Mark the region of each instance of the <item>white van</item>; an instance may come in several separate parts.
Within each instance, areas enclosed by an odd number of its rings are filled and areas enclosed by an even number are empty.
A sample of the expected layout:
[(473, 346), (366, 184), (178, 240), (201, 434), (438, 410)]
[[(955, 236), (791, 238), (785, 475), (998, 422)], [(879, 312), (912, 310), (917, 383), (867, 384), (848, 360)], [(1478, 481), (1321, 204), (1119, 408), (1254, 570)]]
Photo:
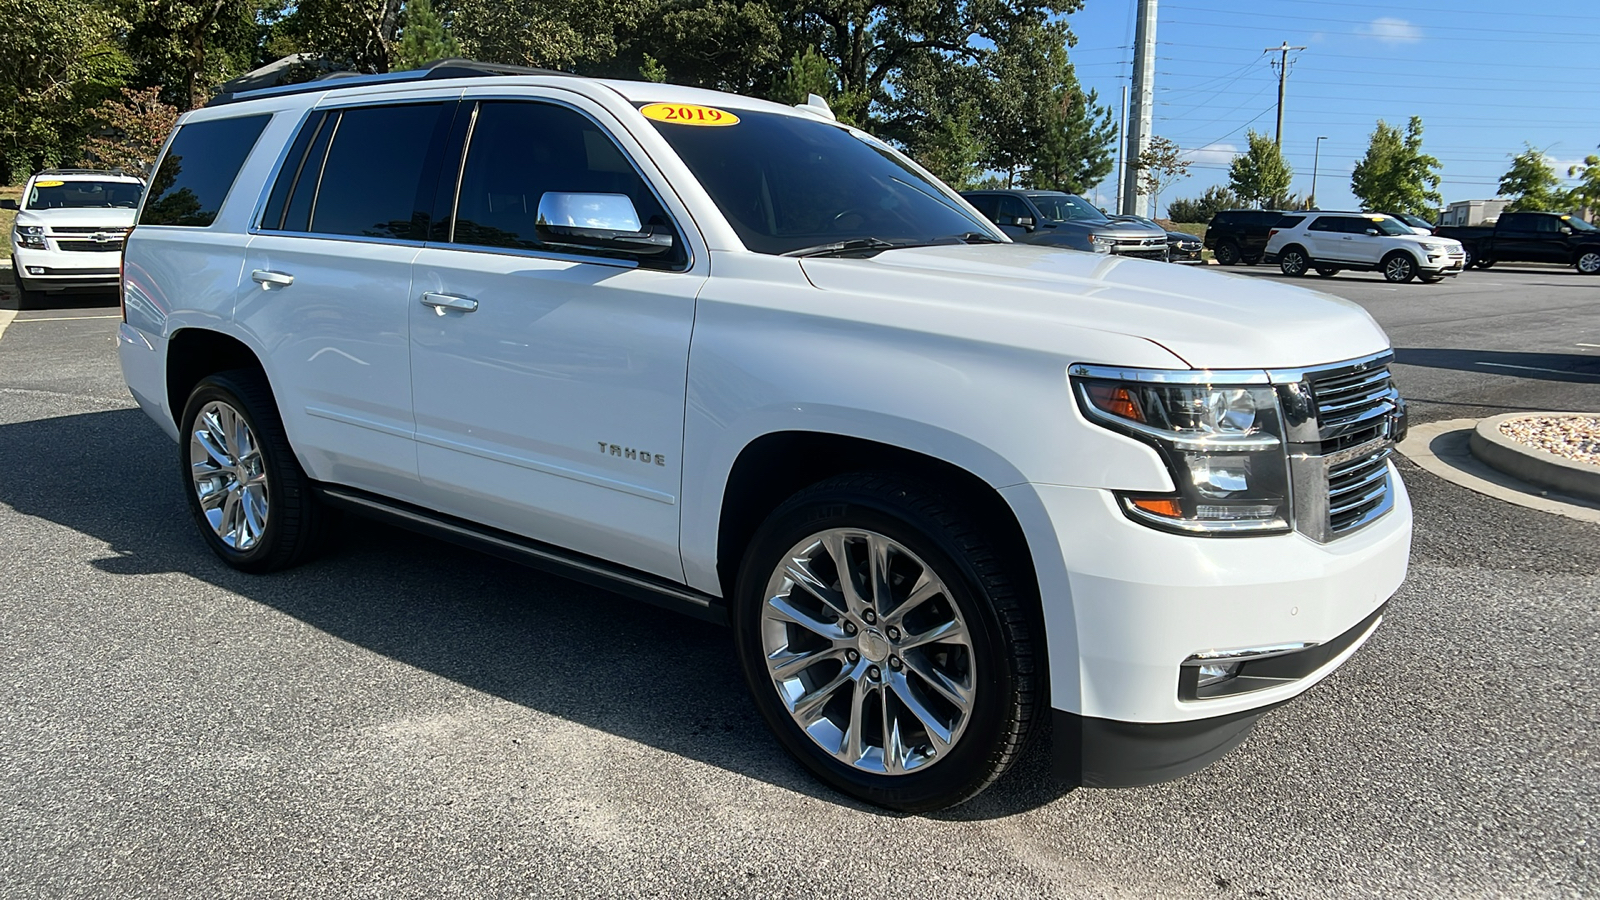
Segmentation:
[(1015, 244), (957, 195), (888, 144), (834, 121), (823, 105), (799, 107), (663, 84), (608, 81), (454, 61), (416, 72), (323, 82), (233, 96), (184, 116), (169, 142), (127, 246), (120, 358), (132, 395), (178, 444), (185, 494), (204, 540), (229, 564), (254, 573), (286, 569), (312, 557), (336, 512), (376, 517), (728, 624), (751, 692), (781, 744), (828, 784), (872, 803), (916, 812), (968, 800), (1001, 775), (1050, 716), (1059, 771), (1073, 783), (1103, 787), (1155, 783), (1198, 770), (1239, 742), (1261, 714), (1323, 680), (1370, 637), (1407, 570), (1412, 508), (1388, 454), (1405, 421), (1384, 332), (1354, 305), (1302, 289), (1117, 256)]

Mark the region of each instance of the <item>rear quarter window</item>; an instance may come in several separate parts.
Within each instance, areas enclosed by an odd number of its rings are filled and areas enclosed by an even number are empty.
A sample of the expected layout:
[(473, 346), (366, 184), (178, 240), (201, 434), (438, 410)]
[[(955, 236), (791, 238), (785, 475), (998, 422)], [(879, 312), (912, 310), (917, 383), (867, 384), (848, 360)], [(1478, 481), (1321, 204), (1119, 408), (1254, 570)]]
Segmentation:
[(1279, 229), (1286, 229), (1295, 227), (1305, 220), (1306, 216), (1283, 216), (1277, 220), (1273, 227)]
[(150, 184), (148, 195), (139, 219), (139, 225), (208, 227), (213, 223), (243, 164), (270, 119), (270, 114), (189, 123), (180, 127)]

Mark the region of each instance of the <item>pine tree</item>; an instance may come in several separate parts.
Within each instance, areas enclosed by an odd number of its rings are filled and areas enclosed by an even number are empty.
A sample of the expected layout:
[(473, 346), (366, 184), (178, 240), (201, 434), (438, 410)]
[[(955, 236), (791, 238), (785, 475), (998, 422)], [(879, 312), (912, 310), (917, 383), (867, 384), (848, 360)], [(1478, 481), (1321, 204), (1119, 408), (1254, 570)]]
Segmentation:
[(433, 10), (430, 0), (408, 0), (404, 10), (404, 24), (400, 32), (400, 41), (394, 69), (399, 70), (416, 68), (431, 61), (460, 56), (460, 48), (444, 21)]

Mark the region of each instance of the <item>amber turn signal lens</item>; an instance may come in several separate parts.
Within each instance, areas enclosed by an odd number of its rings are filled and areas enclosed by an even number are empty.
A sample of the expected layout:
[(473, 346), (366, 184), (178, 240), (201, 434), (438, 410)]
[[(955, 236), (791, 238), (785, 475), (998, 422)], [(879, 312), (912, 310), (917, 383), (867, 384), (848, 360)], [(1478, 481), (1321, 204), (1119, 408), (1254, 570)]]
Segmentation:
[(1159, 515), (1174, 518), (1180, 518), (1183, 514), (1177, 499), (1165, 498), (1136, 498), (1131, 501), (1133, 505), (1145, 511)]
[(1096, 407), (1110, 414), (1133, 421), (1144, 422), (1145, 419), (1137, 402), (1124, 386), (1092, 384), (1088, 386), (1089, 397)]

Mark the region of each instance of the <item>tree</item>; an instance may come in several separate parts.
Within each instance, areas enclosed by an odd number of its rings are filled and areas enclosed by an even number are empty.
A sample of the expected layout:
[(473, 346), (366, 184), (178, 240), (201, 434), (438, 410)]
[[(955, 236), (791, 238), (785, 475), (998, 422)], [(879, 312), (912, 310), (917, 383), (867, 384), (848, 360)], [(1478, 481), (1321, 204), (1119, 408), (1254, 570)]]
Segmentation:
[(1513, 198), (1506, 211), (1558, 211), (1566, 206), (1570, 198), (1560, 190), (1557, 175), (1542, 151), (1534, 149), (1531, 144), (1525, 144), (1525, 151), (1512, 157), (1512, 164), (1500, 180), (1498, 195)]
[(160, 86), (162, 101), (183, 110), (203, 104), (217, 84), (253, 67), (263, 32), (258, 20), (263, 15), (262, 0), (115, 0), (129, 25), (123, 42), (138, 71), (133, 80), (137, 86)]
[(408, 0), (404, 10), (404, 24), (400, 31), (400, 37), (395, 69), (415, 68), (432, 61), (460, 56), (461, 50), (446, 24), (434, 11), (430, 0)]
[(1208, 223), (1220, 211), (1239, 208), (1242, 204), (1241, 200), (1228, 189), (1220, 186), (1212, 186), (1206, 190), (1200, 198), (1192, 200), (1184, 199), (1175, 200), (1168, 206), (1168, 217), (1177, 223)]
[(1412, 116), (1404, 133), (1380, 119), (1371, 137), (1365, 157), (1356, 165), (1351, 177), (1351, 190), (1369, 211), (1401, 212), (1430, 217), (1442, 203), (1442, 195), (1436, 190), (1441, 180), (1437, 172), (1441, 165), (1437, 159), (1421, 152), (1422, 124), (1420, 117)]
[(1592, 219), (1600, 208), (1600, 156), (1590, 155), (1585, 158), (1582, 164), (1569, 167), (1568, 173), (1569, 177), (1580, 179), (1580, 184), (1571, 191), (1570, 196), (1573, 206), (1587, 208)]
[(153, 165), (162, 145), (176, 123), (179, 113), (177, 108), (161, 100), (159, 86), (139, 90), (124, 88), (120, 99), (103, 101), (90, 115), (96, 127), (92, 129), (84, 147), (83, 164), (90, 167), (118, 168), (137, 173), (147, 173)]
[(107, 8), (87, 0), (0, 0), (0, 75), (0, 161), (9, 184), (19, 184), (39, 168), (61, 165), (74, 159), (91, 109), (118, 94), (133, 65), (115, 40), (127, 25)]
[(1151, 138), (1149, 146), (1133, 161), (1133, 166), (1138, 172), (1138, 178), (1141, 188), (1152, 195), (1154, 208), (1159, 208), (1159, 197), (1162, 189), (1187, 176), (1193, 161), (1183, 159), (1181, 147), (1176, 142), (1164, 137), (1156, 136)]
[(1286, 200), (1293, 173), (1283, 158), (1281, 151), (1271, 138), (1252, 129), (1248, 133), (1248, 150), (1235, 158), (1230, 165), (1229, 176), (1230, 187), (1243, 201), (1263, 207), (1278, 206)]
[(792, 105), (806, 103), (811, 94), (815, 94), (827, 101), (838, 119), (851, 124), (860, 124), (864, 116), (865, 98), (859, 94), (843, 94), (831, 61), (817, 54), (814, 48), (808, 47), (804, 53), (794, 54), (787, 69), (779, 75), (768, 99)]

